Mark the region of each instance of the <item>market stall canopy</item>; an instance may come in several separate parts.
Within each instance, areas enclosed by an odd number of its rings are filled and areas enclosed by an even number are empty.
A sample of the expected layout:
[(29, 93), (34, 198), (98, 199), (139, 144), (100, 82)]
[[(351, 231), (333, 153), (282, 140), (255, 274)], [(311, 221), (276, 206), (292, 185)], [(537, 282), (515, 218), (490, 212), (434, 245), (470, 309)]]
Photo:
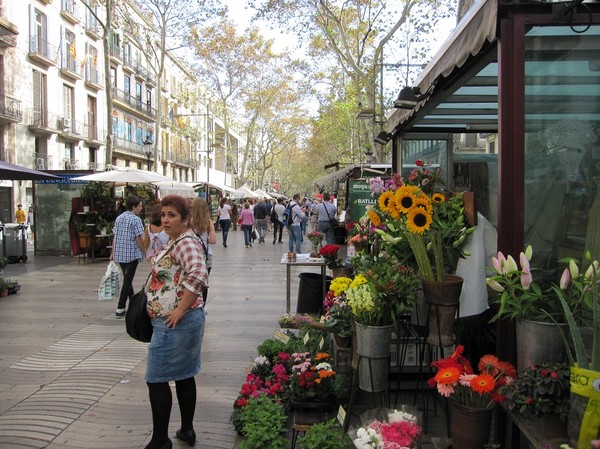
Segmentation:
[(322, 177), (318, 178), (313, 182), (320, 187), (324, 187), (328, 186), (332, 182), (334, 182), (347, 176), (357, 165), (353, 165), (337, 170)]
[(60, 179), (60, 177), (36, 170), (13, 164), (4, 161), (0, 161), (0, 179), (5, 180), (21, 180), (54, 179)]
[(194, 188), (195, 183), (186, 183), (174, 181), (159, 181), (152, 184), (159, 188), (160, 196), (163, 197), (167, 195), (178, 195), (182, 196), (186, 198), (195, 198), (197, 194)]
[(254, 192), (264, 198), (271, 199), (272, 197), (270, 194), (265, 191), (261, 189), (255, 189)]
[(116, 185), (135, 184), (154, 184), (158, 182), (173, 182), (172, 179), (154, 172), (127, 167), (122, 168), (117, 168), (103, 172), (99, 172), (88, 175), (73, 178), (73, 180), (80, 181), (112, 182)]
[(262, 196), (253, 191), (245, 185), (239, 188), (238, 188), (236, 193), (242, 195), (242, 197), (245, 197), (258, 198)]

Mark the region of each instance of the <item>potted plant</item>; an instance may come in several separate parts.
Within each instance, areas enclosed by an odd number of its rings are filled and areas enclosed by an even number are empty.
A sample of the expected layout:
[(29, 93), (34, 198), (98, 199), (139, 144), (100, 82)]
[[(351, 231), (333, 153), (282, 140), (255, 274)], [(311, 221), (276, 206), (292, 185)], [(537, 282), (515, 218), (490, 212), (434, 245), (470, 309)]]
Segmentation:
[(559, 300), (558, 292), (563, 296), (568, 308), (578, 325), (589, 324), (591, 319), (591, 300), (585, 286), (585, 280), (574, 259), (565, 259), (560, 262), (568, 264), (563, 272), (559, 286), (547, 283), (538, 283), (534, 278), (535, 269), (530, 264), (533, 254), (530, 244), (519, 256), (520, 269), (512, 256), (498, 252), (498, 256), (492, 258), (492, 269), (494, 274), (487, 279), (487, 284), (496, 294), (490, 301), (499, 307), (491, 322), (501, 318), (516, 319), (518, 349), (517, 356), (517, 364), (520, 371), (532, 364), (550, 363), (563, 361), (565, 356), (563, 337), (567, 330), (566, 317)]
[[(340, 247), (335, 244), (329, 244), (324, 246), (319, 249), (319, 255), (322, 256), (325, 261), (327, 267), (332, 270), (333, 277), (342, 276), (349, 276), (351, 273), (352, 267), (342, 267), (342, 261), (339, 257), (339, 251)], [(347, 270), (340, 270), (340, 268), (344, 268)], [(350, 269), (350, 273), (346, 272)]]
[(292, 407), (301, 408), (309, 408), (328, 409), (332, 408), (335, 398), (333, 395), (333, 385), (335, 381), (336, 372), (331, 368), (332, 357), (327, 353), (317, 353), (314, 356), (309, 352), (291, 354), (291, 364), (290, 389), (292, 396)]
[(354, 445), (357, 449), (390, 448), (412, 448), (416, 447), (417, 441), (421, 434), (422, 429), (414, 412), (405, 410), (377, 410), (375, 411), (367, 411), (361, 417), (361, 426), (351, 432)]
[[(570, 261), (568, 272), (564, 272), (559, 286), (552, 286), (559, 300), (569, 327), (569, 339), (564, 341), (568, 359), (571, 366), (571, 385), (570, 408), (567, 428), (570, 442), (572, 446), (581, 449), (589, 447), (590, 442), (599, 438), (600, 419), (595, 406), (588, 407), (588, 403), (592, 404), (598, 401), (598, 387), (600, 383), (600, 299), (599, 295), (600, 267), (598, 260), (592, 260), (591, 254), (587, 252), (582, 267), (575, 261)], [(591, 349), (588, 356), (580, 327), (570, 305), (571, 297), (576, 295), (568, 295), (569, 286), (579, 292), (580, 299), (590, 307), (592, 315), (591, 329), (592, 335)]]
[(0, 277), (0, 297), (7, 297), (9, 292), (9, 282), (5, 279)]
[(489, 442), (492, 414), (496, 402), (503, 399), (503, 390), (510, 381), (516, 377), (516, 370), (509, 362), (500, 361), (495, 355), (483, 355), (478, 364), (479, 374), (475, 373), (468, 359), (462, 356), (464, 349), (463, 345), (458, 345), (454, 353), (447, 357), (431, 363), (432, 368), (438, 369), (435, 376), (428, 381), (429, 385), (436, 388), (441, 395), (450, 399), (452, 417), (451, 430), (453, 446), (463, 449), (479, 449)]
[(323, 234), (318, 232), (312, 232), (307, 234), (307, 237), (311, 243), (311, 248), (310, 257), (315, 258), (319, 258), (320, 256), (319, 252), (319, 248), (323, 239)]
[(264, 394), (260, 394), (259, 396), (249, 399), (247, 404), (243, 409), (241, 413), (242, 429), (241, 431), (244, 437), (239, 447), (241, 449), (260, 449), (265, 448), (278, 449), (282, 449), (286, 448), (287, 438), (285, 437), (287, 417), (281, 404), (275, 399)]
[(346, 277), (339, 277), (332, 280), (330, 285), (330, 289), (325, 297), (323, 305), (324, 314), (322, 320), (328, 330), (334, 333), (338, 346), (343, 347), (348, 347), (352, 333), (352, 327), (353, 317), (352, 310), (347, 302), (345, 292), (353, 280)]
[(297, 442), (300, 449), (347, 449), (352, 443), (348, 435), (343, 430), (342, 426), (338, 423), (336, 419), (332, 419), (326, 422), (317, 423), (311, 426), (309, 430), (304, 435), (299, 438)]
[(570, 370), (567, 364), (551, 364), (533, 365), (522, 371), (518, 375), (503, 391), (506, 398), (505, 405), (515, 413), (538, 417), (542, 419), (545, 434), (549, 438), (558, 438), (566, 435), (566, 422), (569, 411), (569, 390)]

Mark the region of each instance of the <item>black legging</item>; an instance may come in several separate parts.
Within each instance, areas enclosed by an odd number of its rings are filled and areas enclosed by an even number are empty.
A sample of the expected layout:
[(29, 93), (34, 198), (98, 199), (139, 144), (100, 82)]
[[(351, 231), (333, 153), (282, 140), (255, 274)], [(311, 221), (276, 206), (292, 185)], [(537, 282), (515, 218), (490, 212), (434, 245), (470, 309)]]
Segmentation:
[(277, 234), (279, 231), (279, 236), (278, 241), (282, 243), (282, 237), (283, 225), (279, 220), (275, 220), (273, 223), (273, 242), (274, 244), (276, 240), (277, 241)]
[(227, 243), (227, 239), (229, 231), (231, 224), (231, 220), (229, 219), (220, 219), (220, 224), (222, 231), (223, 244), (226, 245)]
[[(153, 427), (153, 432), (151, 441), (146, 447), (149, 449), (162, 447), (168, 439), (168, 432), (172, 403), (172, 396), (171, 389), (167, 381), (163, 383), (147, 383), (149, 391), (149, 397), (152, 411)], [(176, 386), (176, 391), (181, 417), (181, 430), (184, 432), (193, 429), (193, 420), (195, 412), (196, 402), (196, 386), (194, 377), (174, 382)]]

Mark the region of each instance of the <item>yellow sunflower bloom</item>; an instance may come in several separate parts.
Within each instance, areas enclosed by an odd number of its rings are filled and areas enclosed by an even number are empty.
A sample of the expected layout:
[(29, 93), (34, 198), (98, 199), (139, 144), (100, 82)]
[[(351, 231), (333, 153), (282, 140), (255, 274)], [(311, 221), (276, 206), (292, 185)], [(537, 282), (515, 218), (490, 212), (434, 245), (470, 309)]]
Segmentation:
[(393, 202), (394, 198), (394, 193), (390, 191), (382, 192), (378, 199), (378, 204), (380, 209), (385, 212), (391, 213), (390, 203)]
[(414, 233), (422, 234), (430, 228), (432, 221), (432, 217), (430, 213), (425, 209), (421, 207), (414, 207), (410, 209), (407, 215), (407, 226), (410, 231)]
[(441, 203), (445, 202), (445, 198), (446, 199), (444, 195), (439, 193), (434, 193), (432, 196), (432, 201), (435, 203)]
[(433, 212), (433, 207), (430, 199), (427, 195), (423, 194), (419, 194), (416, 198), (414, 202), (414, 207), (421, 207), (425, 209), (430, 214), (434, 213)]
[(382, 222), (381, 219), (381, 217), (373, 210), (368, 210), (367, 214), (369, 219), (374, 226), (380, 226)]
[(403, 186), (396, 191), (394, 200), (396, 208), (402, 213), (407, 213), (413, 207), (415, 199), (416, 199), (414, 191), (413, 186)]

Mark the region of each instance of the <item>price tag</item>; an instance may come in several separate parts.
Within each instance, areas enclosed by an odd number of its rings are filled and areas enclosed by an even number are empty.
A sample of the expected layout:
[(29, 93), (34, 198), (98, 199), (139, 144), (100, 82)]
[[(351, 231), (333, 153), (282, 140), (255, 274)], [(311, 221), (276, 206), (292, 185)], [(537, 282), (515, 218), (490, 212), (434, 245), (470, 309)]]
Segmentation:
[(337, 419), (340, 425), (343, 426), (345, 421), (346, 416), (346, 412), (342, 405), (340, 405), (337, 415)]
[(274, 340), (279, 341), (285, 344), (287, 344), (290, 338), (290, 337), (282, 332), (281, 329), (277, 329), (274, 331), (273, 338)]
[(303, 343), (306, 345), (310, 338), (310, 337), (309, 333), (306, 333), (303, 339)]
[(323, 337), (322, 336), (319, 342), (319, 349), (322, 349), (325, 343), (325, 341)]

